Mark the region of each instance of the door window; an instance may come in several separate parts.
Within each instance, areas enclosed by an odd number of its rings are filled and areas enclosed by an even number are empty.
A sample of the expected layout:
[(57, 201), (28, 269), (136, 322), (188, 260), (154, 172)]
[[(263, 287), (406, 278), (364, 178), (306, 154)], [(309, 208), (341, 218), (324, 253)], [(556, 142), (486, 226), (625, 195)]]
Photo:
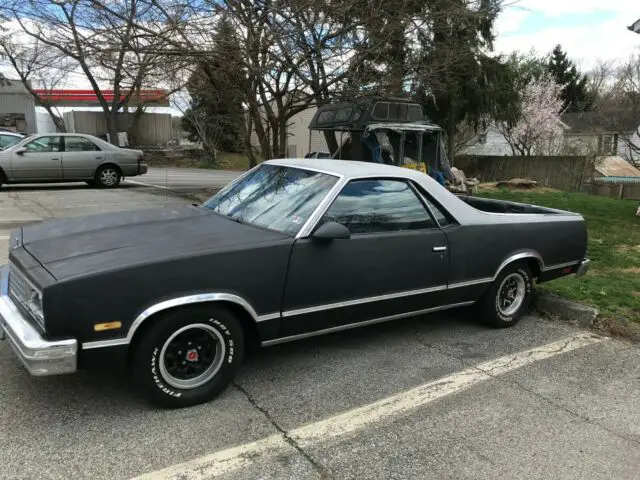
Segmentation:
[(332, 221), (345, 225), (352, 234), (366, 234), (383, 232), (402, 231), (437, 228), (436, 224), (431, 218), (422, 203), (407, 183), (400, 180), (356, 180), (348, 183), (326, 213), (320, 224)]
[(45, 137), (40, 137), (30, 142), (25, 145), (25, 149), (29, 152), (39, 153), (56, 152), (60, 151), (60, 136), (43, 136)]
[(96, 151), (100, 151), (100, 149), (95, 143), (88, 139), (83, 137), (67, 136), (69, 137), (65, 137), (65, 152), (75, 152)]

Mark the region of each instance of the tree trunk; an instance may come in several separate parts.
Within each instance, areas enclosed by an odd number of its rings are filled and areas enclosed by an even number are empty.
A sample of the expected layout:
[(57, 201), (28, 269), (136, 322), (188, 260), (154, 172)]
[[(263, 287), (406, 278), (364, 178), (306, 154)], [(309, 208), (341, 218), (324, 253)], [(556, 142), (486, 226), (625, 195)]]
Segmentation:
[(279, 134), (279, 154), (280, 158), (285, 158), (288, 156), (287, 141), (288, 137), (287, 124), (287, 118), (279, 118), (279, 128), (278, 126)]
[(109, 135), (109, 142), (114, 145), (118, 146), (118, 141), (117, 134), (118, 130), (117, 121), (118, 120), (117, 116), (117, 112), (110, 111), (105, 116), (107, 124), (107, 132)]
[(63, 119), (57, 116), (53, 111), (53, 110), (50, 105), (42, 105), (45, 109), (54, 123), (58, 132), (61, 133), (66, 133), (67, 131), (66, 126)]
[(447, 154), (450, 168), (455, 166), (455, 125), (453, 115), (450, 115), (447, 131)]

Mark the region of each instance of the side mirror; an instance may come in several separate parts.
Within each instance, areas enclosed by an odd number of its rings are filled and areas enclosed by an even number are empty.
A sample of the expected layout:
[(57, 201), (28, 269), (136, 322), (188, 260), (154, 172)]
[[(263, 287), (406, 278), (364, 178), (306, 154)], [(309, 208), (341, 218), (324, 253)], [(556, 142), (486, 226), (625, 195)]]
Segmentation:
[(19, 155), (24, 155), (26, 152), (27, 151), (26, 148), (21, 148), (17, 149), (15, 153)]
[(343, 239), (349, 239), (351, 235), (349, 229), (343, 225), (335, 222), (329, 222), (324, 224), (320, 227), (313, 233), (312, 238), (317, 240), (326, 241), (336, 240)]

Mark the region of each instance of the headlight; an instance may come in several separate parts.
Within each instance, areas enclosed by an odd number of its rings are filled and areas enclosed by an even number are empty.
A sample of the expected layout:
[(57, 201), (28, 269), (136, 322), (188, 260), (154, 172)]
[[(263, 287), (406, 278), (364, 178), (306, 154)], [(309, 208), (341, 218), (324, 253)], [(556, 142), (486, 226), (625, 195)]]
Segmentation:
[(27, 308), (42, 328), (44, 329), (44, 317), (42, 303), (42, 294), (34, 289), (30, 289), (29, 299), (26, 303)]

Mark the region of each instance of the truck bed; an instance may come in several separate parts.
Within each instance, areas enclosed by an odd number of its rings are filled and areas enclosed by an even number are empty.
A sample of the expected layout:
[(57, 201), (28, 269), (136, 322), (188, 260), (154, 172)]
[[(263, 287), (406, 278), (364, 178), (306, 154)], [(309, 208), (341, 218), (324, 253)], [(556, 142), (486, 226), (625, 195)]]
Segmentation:
[(478, 210), (490, 213), (517, 214), (565, 214), (570, 213), (559, 210), (533, 205), (518, 203), (509, 201), (490, 199), (467, 195), (460, 195), (459, 198)]

